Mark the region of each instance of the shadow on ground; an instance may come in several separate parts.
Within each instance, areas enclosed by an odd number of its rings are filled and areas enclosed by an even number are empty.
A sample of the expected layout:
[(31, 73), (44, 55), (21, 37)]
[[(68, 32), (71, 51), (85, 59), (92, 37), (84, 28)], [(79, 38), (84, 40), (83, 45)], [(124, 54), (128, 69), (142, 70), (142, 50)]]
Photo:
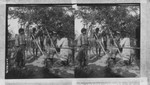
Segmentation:
[(16, 68), (10, 70), (9, 73), (6, 74), (6, 79), (25, 79), (40, 78), (61, 78), (61, 77), (55, 74), (49, 72), (48, 69), (44, 68), (34, 67), (32, 65), (32, 69), (28, 68), (24, 69), (20, 69)]

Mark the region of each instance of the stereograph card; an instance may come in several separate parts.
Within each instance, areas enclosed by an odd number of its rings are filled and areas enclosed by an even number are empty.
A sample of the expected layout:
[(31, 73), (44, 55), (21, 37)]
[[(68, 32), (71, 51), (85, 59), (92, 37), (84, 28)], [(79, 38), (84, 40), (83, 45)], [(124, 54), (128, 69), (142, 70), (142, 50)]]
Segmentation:
[(1, 54), (0, 63), (0, 84), (5, 85), (148, 85), (149, 83), (150, 70), (149, 63), (149, 59), (150, 46), (149, 42), (150, 31), (149, 27), (150, 21), (150, 1), (148, 0), (63, 0), (65, 1), (57, 0), (0, 0), (0, 25), (1, 29), (0, 36), (1, 37), (0, 44), (0, 56)]

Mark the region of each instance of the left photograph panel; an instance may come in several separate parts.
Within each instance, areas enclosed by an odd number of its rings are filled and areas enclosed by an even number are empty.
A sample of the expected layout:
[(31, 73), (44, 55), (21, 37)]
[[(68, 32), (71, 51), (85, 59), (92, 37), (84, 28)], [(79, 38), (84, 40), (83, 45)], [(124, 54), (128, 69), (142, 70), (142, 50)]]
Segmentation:
[(8, 79), (20, 79), (41, 78), (73, 78), (74, 76), (74, 52), (72, 48), (73, 48), (74, 44), (74, 39), (75, 35), (74, 30), (74, 9), (72, 5), (55, 4), (36, 4), (38, 5), (27, 4), (19, 5), (7, 4), (6, 7), (6, 47), (5, 68), (5, 78)]

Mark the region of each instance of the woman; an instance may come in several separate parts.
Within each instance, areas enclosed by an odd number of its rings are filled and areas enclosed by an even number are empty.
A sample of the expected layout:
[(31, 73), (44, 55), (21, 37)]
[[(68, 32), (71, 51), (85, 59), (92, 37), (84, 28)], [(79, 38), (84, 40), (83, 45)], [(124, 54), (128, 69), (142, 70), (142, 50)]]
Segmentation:
[(68, 64), (69, 50), (71, 50), (67, 48), (69, 48), (68, 44), (68, 40), (65, 36), (63, 32), (64, 31), (59, 31), (57, 34), (57, 42), (56, 46), (57, 46), (59, 50), (56, 51), (60, 51), (59, 54), (60, 57), (59, 57), (62, 62), (63, 65), (67, 65)]
[(120, 41), (120, 45), (122, 49), (122, 55), (123, 57), (122, 58), (125, 63), (129, 63), (130, 57), (130, 53), (131, 55), (130, 51), (131, 50), (126, 47), (130, 47), (130, 38), (128, 37), (126, 32), (122, 32), (122, 37)]

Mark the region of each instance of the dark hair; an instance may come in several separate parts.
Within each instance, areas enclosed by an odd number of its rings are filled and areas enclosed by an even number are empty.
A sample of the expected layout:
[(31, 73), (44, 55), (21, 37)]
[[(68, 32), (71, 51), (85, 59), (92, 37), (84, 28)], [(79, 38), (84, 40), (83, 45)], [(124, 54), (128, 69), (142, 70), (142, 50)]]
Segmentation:
[(101, 35), (104, 36), (106, 36), (106, 32), (104, 30)]
[(20, 33), (24, 31), (23, 27), (22, 29), (21, 27), (18, 32)]
[(33, 33), (35, 33), (36, 29), (37, 28), (33, 28)]
[(81, 34), (82, 33), (87, 30), (84, 28), (82, 28), (81, 30)]
[(97, 33), (99, 30), (99, 28), (98, 28), (95, 29)]
[(126, 36), (130, 34), (126, 31), (124, 29), (122, 32), (121, 30), (121, 35), (123, 38), (126, 37), (128, 37)]
[(57, 30), (57, 34), (61, 37), (64, 37), (65, 36), (63, 31), (59, 30), (58, 32)]

